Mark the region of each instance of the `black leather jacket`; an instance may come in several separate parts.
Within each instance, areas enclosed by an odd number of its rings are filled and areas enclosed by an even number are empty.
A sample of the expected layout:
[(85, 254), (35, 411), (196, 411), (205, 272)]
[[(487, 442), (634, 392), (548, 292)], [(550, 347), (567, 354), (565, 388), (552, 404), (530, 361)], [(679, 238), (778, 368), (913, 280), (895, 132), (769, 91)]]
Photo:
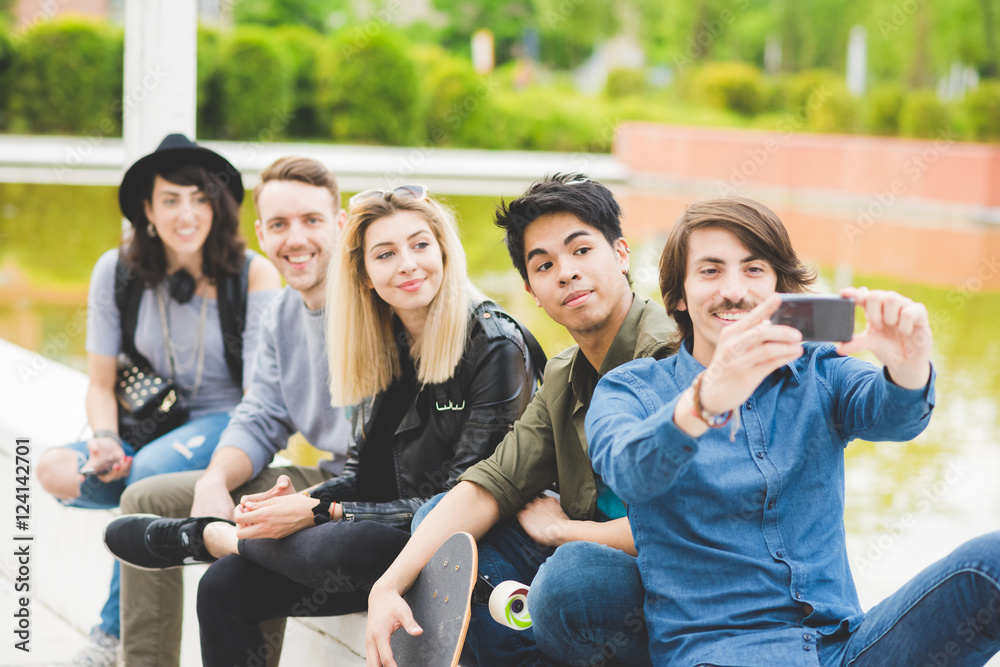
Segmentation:
[(374, 520), (408, 530), (414, 513), (429, 498), (454, 486), (459, 476), (470, 466), (491, 455), (531, 400), (535, 386), (533, 367), (519, 328), (496, 303), (485, 301), (476, 307), (470, 317), (468, 340), (456, 373), (447, 382), (421, 387), (393, 437), (392, 448), (399, 499), (377, 503), (356, 497), (356, 484), (361, 450), (371, 429), (371, 419), (377, 414), (382, 393), (367, 399), (353, 409), (354, 439), (343, 472), (314, 490), (312, 496), (325, 495), (343, 504), (344, 520)]

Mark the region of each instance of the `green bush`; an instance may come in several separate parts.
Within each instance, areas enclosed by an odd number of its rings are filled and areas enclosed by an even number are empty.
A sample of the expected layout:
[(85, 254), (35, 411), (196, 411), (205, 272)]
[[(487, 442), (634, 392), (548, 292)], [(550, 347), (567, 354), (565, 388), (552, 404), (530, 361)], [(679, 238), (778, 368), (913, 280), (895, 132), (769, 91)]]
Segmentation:
[(809, 131), (827, 133), (853, 133), (857, 130), (858, 110), (858, 104), (855, 98), (851, 95), (841, 80), (821, 89), (816, 95), (811, 105), (807, 102), (808, 114), (808, 121), (806, 127)]
[(760, 112), (769, 112), (780, 111), (785, 108), (786, 93), (786, 80), (776, 77), (765, 77), (763, 86), (760, 107)]
[(107, 68), (109, 78), (107, 98), (111, 100), (111, 114), (114, 118), (117, 126), (115, 134), (121, 136), (124, 113), (128, 113), (130, 107), (140, 102), (146, 97), (137, 95), (132, 99), (124, 99), (123, 93), (124, 71), (124, 31), (121, 27), (109, 26), (105, 30), (108, 38), (107, 48), (110, 52), (110, 64)]
[(121, 130), (122, 54), (123, 45), (120, 31), (96, 22), (77, 17), (65, 17), (39, 24), (26, 34), (17, 50), (17, 67), (13, 70), (10, 82), (9, 111), (11, 115), (10, 129), (19, 132), (81, 134), (96, 136), (119, 135)]
[(634, 95), (642, 95), (647, 93), (649, 89), (645, 71), (641, 69), (617, 68), (609, 72), (605, 86), (605, 95), (612, 98), (619, 98)]
[(258, 141), (270, 141), (285, 134), (294, 112), (294, 73), (291, 57), (273, 37), (270, 31), (253, 27), (240, 27), (234, 31), (230, 39), (224, 42), (221, 49), (221, 66), (219, 72), (219, 103), (226, 135), (231, 138)]
[(800, 72), (786, 77), (782, 83), (782, 88), (784, 92), (784, 100), (783, 107), (787, 111), (808, 117), (810, 107), (816, 107), (831, 95), (831, 91), (839, 85), (843, 85), (843, 77), (835, 72), (828, 70), (813, 69)]
[(884, 84), (872, 89), (868, 95), (866, 101), (865, 131), (873, 134), (885, 136), (896, 136), (899, 131), (900, 117), (905, 97), (905, 90), (900, 84)]
[[(587, 99), (571, 91), (556, 91), (544, 88), (535, 88), (522, 91), (498, 90), (491, 98), (490, 112), (476, 127), (475, 145), (483, 148), (496, 149), (570, 151), (610, 151), (610, 141), (600, 142), (607, 122), (599, 108)], [(609, 128), (607, 134), (613, 134), (613, 128)]]
[(858, 117), (858, 104), (847, 90), (842, 75), (830, 70), (805, 70), (788, 77), (780, 85), (784, 93), (784, 107), (787, 117), (791, 119), (789, 129), (800, 131), (805, 130), (817, 132), (851, 132), (855, 130)]
[(220, 110), (219, 74), (220, 66), (220, 49), (221, 35), (216, 28), (199, 24), (197, 30), (197, 121), (198, 135), (205, 138), (219, 138), (223, 137), (222, 114)]
[(319, 123), (316, 112), (317, 78), (316, 80), (317, 57), (323, 40), (320, 34), (304, 26), (294, 25), (286, 25), (273, 30), (272, 35), (290, 56), (294, 73), (293, 114), (288, 130), (289, 135), (302, 138), (321, 136), (325, 133)]
[(916, 90), (906, 96), (900, 115), (900, 135), (905, 137), (934, 138), (938, 137), (940, 133), (949, 129), (951, 124), (950, 114), (947, 108), (939, 99), (935, 90)]
[(407, 54), (408, 44), (400, 33), (380, 26), (367, 30), (360, 28), (341, 31), (325, 43), (318, 62), (317, 79), (318, 112), (322, 121), (327, 124), (335, 141), (408, 145), (415, 142), (422, 113), (420, 108), (421, 94), (414, 62)]
[(8, 124), (8, 116), (7, 109), (10, 92), (10, 82), (12, 74), (15, 54), (9, 27), (0, 19), (0, 129), (5, 129)]
[(765, 89), (763, 77), (759, 69), (746, 63), (736, 62), (721, 62), (707, 64), (697, 72), (694, 85), (699, 92), (699, 96), (708, 104), (714, 108), (730, 110), (745, 116), (751, 116), (759, 112), (764, 101)]
[(468, 147), (477, 146), (478, 137), (485, 116), (492, 112), (491, 99), (495, 90), (494, 84), (474, 71), (470, 62), (463, 58), (449, 55), (442, 50), (439, 56), (425, 65), (427, 73), (424, 78), (423, 84), (426, 100), (426, 107), (424, 136), (434, 145), (450, 145)]
[(1000, 140), (1000, 81), (983, 81), (975, 91), (970, 92), (962, 102), (962, 107), (966, 117), (972, 137), (979, 141)]

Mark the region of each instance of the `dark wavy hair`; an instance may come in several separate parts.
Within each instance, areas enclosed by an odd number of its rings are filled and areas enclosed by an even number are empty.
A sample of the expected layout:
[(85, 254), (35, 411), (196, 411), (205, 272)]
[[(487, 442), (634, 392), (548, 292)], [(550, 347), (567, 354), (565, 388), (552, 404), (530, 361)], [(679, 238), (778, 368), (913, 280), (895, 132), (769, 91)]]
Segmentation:
[(689, 205), (674, 224), (661, 256), (659, 266), (659, 282), (665, 309), (676, 320), (680, 340), (693, 334), (693, 328), (689, 312), (678, 310), (679, 302), (685, 298), (684, 283), (687, 274), (688, 242), (691, 233), (701, 228), (716, 227), (729, 231), (755, 256), (766, 260), (777, 274), (776, 292), (798, 293), (807, 291), (816, 279), (816, 273), (806, 267), (796, 255), (786, 229), (776, 214), (761, 203), (743, 197), (710, 197)]
[(621, 224), (621, 209), (610, 190), (605, 186), (581, 173), (566, 174), (558, 173), (535, 182), (519, 197), (506, 204), (502, 199), (495, 216), (495, 224), (505, 231), (504, 240), (513, 263), (523, 280), (527, 281), (527, 272), (524, 248), (524, 232), (527, 226), (543, 215), (563, 212), (572, 214), (585, 223), (599, 230), (612, 247), (623, 234)]
[[(197, 186), (209, 199), (213, 213), (212, 225), (202, 249), (202, 271), (214, 285), (223, 275), (238, 275), (242, 269), (245, 259), (246, 242), (239, 229), (239, 208), (229, 189), (216, 174), (199, 165), (187, 164), (154, 172), (144, 185), (140, 200), (147, 201), (151, 199), (156, 175), (174, 184), (185, 186)], [(139, 218), (133, 229), (143, 229), (135, 233), (123, 244), (121, 255), (128, 268), (148, 285), (157, 285), (166, 275), (167, 258), (162, 241), (159, 237), (151, 237), (144, 231), (150, 224), (145, 215), (144, 207), (140, 205), (136, 214)]]

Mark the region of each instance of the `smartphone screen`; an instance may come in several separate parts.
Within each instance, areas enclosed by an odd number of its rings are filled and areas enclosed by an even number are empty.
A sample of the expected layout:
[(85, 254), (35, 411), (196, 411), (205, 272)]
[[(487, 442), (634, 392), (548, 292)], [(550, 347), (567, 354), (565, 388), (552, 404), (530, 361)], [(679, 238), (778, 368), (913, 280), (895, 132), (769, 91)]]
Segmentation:
[(771, 317), (772, 323), (791, 326), (801, 331), (804, 341), (842, 342), (852, 340), (854, 328), (854, 299), (824, 295), (782, 294), (782, 303)]

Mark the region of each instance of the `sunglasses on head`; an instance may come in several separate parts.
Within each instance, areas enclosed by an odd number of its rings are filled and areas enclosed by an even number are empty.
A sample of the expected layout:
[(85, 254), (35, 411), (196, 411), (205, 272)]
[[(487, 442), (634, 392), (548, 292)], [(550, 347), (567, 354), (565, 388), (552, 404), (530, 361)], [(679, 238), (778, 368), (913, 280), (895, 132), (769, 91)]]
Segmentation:
[(349, 200), (349, 207), (355, 206), (358, 202), (374, 198), (387, 198), (391, 196), (415, 200), (420, 201), (426, 199), (428, 192), (427, 186), (420, 184), (411, 184), (407, 185), (402, 185), (389, 190), (377, 189), (371, 189), (360, 192), (352, 196)]

